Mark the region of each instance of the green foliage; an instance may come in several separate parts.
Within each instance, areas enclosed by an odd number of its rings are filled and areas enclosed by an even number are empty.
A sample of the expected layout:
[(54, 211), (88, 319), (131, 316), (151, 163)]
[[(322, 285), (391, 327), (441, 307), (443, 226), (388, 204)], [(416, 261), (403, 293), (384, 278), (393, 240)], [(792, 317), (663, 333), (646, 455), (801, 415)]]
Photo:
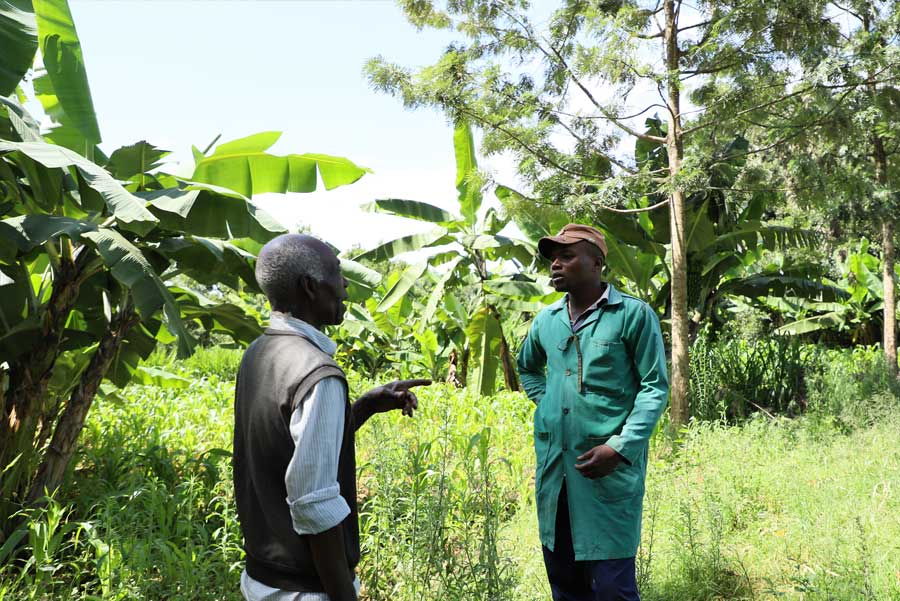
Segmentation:
[[(883, 323), (884, 291), (881, 275), (883, 262), (871, 252), (869, 241), (863, 237), (852, 252), (841, 250), (835, 251), (833, 262), (836, 275), (830, 285), (843, 290), (844, 294), (833, 302), (812, 302), (793, 298), (773, 299), (761, 299), (760, 305), (783, 315), (787, 323), (778, 329), (779, 333), (813, 336), (823, 340), (846, 344), (871, 344), (879, 340), (879, 327)], [(900, 279), (900, 264), (896, 268)]]
[[(900, 595), (893, 558), (900, 527), (889, 491), (900, 485), (899, 457), (894, 440), (900, 414), (896, 405), (854, 431), (820, 418), (747, 420), (738, 427), (696, 422), (680, 432), (675, 444), (659, 434), (653, 441), (649, 463), (643, 540), (638, 559), (642, 598), (652, 601), (702, 601), (777, 598), (820, 601), (855, 598), (892, 599)], [(100, 396), (86, 426), (84, 443), (66, 481), (78, 481), (77, 493), (69, 485), (43, 508), (27, 512), (18, 532), (24, 561), (0, 566), (0, 598), (11, 601), (112, 599), (237, 600), (243, 558), (231, 484), (230, 455), (234, 372), (241, 351), (203, 348), (187, 361), (157, 351), (147, 366), (190, 378), (191, 390), (135, 385)], [(484, 397), (442, 385), (421, 389), (420, 410), (412, 420), (398, 415), (375, 416), (360, 432), (357, 445), (363, 553), (360, 574), (364, 601), (505, 599), (511, 601), (537, 601), (548, 597), (533, 502), (532, 404), (516, 393)], [(833, 369), (865, 374), (877, 352), (861, 351)], [(350, 372), (351, 390), (358, 392), (370, 385), (366, 377)], [(831, 394), (858, 394), (875, 388), (831, 389)], [(14, 546), (0, 545), (0, 555)]]
[[(184, 378), (138, 365), (159, 343), (176, 343), (180, 357), (190, 355), (195, 343), (194, 334), (226, 336), (246, 344), (262, 332), (255, 313), (244, 303), (218, 302), (197, 291), (202, 285), (257, 290), (253, 269), (259, 247), (285, 229), (251, 202), (253, 192), (312, 191), (320, 174), (328, 189), (356, 181), (368, 171), (343, 158), (312, 154), (275, 157), (264, 152), (279, 136), (268, 132), (222, 144), (208, 157), (200, 153), (195, 178), (203, 182), (188, 182), (162, 172), (161, 161), (168, 153), (144, 141), (116, 150), (108, 160), (96, 147), (100, 138), (79, 41), (66, 0), (34, 0), (34, 14), (45, 71), (33, 77), (35, 94), (57, 128), (43, 133), (17, 100), (3, 98), (0, 109), (0, 348), (4, 360), (0, 365), (0, 465), (5, 466), (0, 503), (0, 533), (9, 534), (15, 512), (40, 502), (43, 493), (56, 490), (96, 393), (106, 381), (121, 387), (131, 380), (184, 388)], [(20, 57), (33, 54), (33, 19), (4, 0), (0, 7), (0, 38), (20, 46), (0, 57), (3, 77), (21, 71)]]
[[(498, 373), (502, 373), (507, 387), (517, 391), (518, 382), (510, 346), (510, 338), (521, 339), (522, 312), (539, 310), (542, 305), (533, 301), (546, 299), (550, 292), (545, 282), (536, 282), (526, 276), (499, 277), (505, 263), (533, 269), (537, 259), (535, 242), (498, 235), (510, 220), (490, 208), (480, 217), (483, 182), (477, 170), (473, 135), (468, 122), (457, 121), (454, 136), (460, 218), (421, 200), (378, 199), (366, 206), (370, 210), (435, 223), (433, 231), (400, 237), (354, 255), (356, 261), (386, 261), (412, 251), (429, 254), (425, 260), (405, 268), (372, 309), (350, 311), (360, 323), (350, 326), (355, 332), (383, 330), (374, 315), (387, 313), (421, 281), (426, 285), (427, 302), (420, 302), (415, 314), (421, 317), (411, 336), (421, 347), (417, 353), (433, 372), (437, 367), (434, 358), (443, 353), (435, 354), (422, 334), (430, 327), (438, 327), (441, 332), (434, 340), (445, 349), (452, 344), (460, 384), (465, 380), (486, 396), (496, 391)], [(380, 336), (392, 344), (381, 353), (395, 352), (397, 337)], [(440, 247), (453, 244), (453, 251), (439, 252)], [(381, 316), (381, 322), (394, 320), (389, 316)], [(430, 277), (422, 279), (430, 267)], [(466, 374), (465, 365), (473, 366)]]
[(488, 404), (476, 395), (443, 387), (419, 395), (422, 410), (413, 423), (399, 427), (395, 419), (379, 420), (362, 432), (357, 450), (363, 462), (360, 466), (361, 527), (365, 560), (359, 571), (366, 599), (491, 599), (504, 598), (515, 577), (515, 566), (500, 546), (499, 534), (504, 524), (515, 514), (529, 491), (522, 477), (530, 457), (524, 453), (505, 453), (529, 438), (530, 430), (526, 416), (528, 408), (520, 396), (507, 393), (494, 396)]
[(32, 64), (38, 46), (35, 16), (28, 1), (24, 0), (13, 1), (3, 0), (0, 4), (0, 44), (4, 49), (4, 53), (10, 53), (0, 64), (0, 96), (8, 96), (13, 93)]
[(753, 413), (762, 412), (768, 415), (796, 415), (806, 408), (806, 374), (812, 370), (819, 356), (810, 348), (805, 347), (797, 340), (783, 335), (752, 340), (721, 338), (714, 341), (705, 330), (697, 338), (692, 348), (690, 389), (691, 395), (691, 415), (697, 420), (719, 420), (731, 422), (744, 418)]
[(834, 420), (841, 428), (854, 429), (866, 429), (884, 421), (900, 406), (900, 383), (891, 377), (886, 365), (883, 351), (875, 345), (868, 347), (860, 346), (849, 349), (831, 349), (819, 351), (814, 368), (808, 376), (809, 408), (815, 417), (824, 420)]
[(192, 181), (214, 184), (237, 192), (247, 197), (263, 193), (312, 192), (316, 190), (318, 177), (322, 178), (326, 190), (353, 183), (371, 170), (358, 166), (346, 158), (310, 153), (300, 155), (276, 156), (264, 152), (280, 138), (281, 132), (264, 132), (218, 145), (211, 155), (195, 155), (196, 162)]

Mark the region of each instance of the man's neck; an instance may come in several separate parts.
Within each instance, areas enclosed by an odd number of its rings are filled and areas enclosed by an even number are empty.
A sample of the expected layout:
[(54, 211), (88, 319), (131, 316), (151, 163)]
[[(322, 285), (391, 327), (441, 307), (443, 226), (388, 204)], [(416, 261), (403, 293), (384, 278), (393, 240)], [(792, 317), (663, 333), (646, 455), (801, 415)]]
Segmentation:
[(570, 290), (568, 294), (569, 298), (568, 302), (570, 311), (573, 315), (577, 315), (581, 313), (601, 298), (608, 285), (604, 282), (600, 282), (598, 286), (593, 286), (577, 290)]
[(300, 320), (308, 324), (318, 330), (323, 331), (323, 324), (318, 321), (314, 315), (302, 308), (293, 308), (288, 308), (272, 309), (289, 316)]

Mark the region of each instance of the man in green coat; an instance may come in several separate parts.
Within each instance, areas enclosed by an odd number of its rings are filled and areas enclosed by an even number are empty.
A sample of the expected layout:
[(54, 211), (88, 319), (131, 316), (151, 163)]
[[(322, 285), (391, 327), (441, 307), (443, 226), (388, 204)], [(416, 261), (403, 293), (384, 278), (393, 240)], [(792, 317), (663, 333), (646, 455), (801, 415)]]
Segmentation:
[(639, 601), (635, 575), (635, 557), (640, 540), (642, 505), (649, 439), (666, 404), (668, 387), (665, 353), (658, 318), (645, 302), (620, 292), (600, 279), (608, 247), (602, 234), (592, 227), (570, 223), (555, 236), (540, 239), (538, 249), (551, 263), (551, 285), (567, 295), (537, 315), (518, 355), (518, 366), (523, 387), (536, 406), (534, 417), (534, 439), (536, 455), (536, 502), (545, 563), (554, 601)]

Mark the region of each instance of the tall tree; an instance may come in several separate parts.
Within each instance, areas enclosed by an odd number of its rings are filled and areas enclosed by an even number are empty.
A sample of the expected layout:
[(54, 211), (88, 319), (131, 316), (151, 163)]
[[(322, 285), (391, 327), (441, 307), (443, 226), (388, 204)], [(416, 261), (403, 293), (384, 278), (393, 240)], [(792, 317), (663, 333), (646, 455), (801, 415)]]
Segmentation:
[(782, 167), (794, 195), (805, 205), (823, 210), (838, 241), (851, 237), (867, 236), (880, 241), (882, 257), (882, 343), (889, 372), (897, 376), (897, 317), (895, 255), (897, 221), (900, 211), (900, 98), (900, 5), (892, 1), (856, 0), (830, 3), (832, 19), (841, 26), (839, 43), (833, 46), (816, 71), (807, 74), (808, 78), (827, 78), (833, 85), (803, 103), (793, 102), (783, 119), (770, 124), (783, 131), (813, 118), (820, 120), (821, 127), (802, 130), (790, 143), (773, 154), (777, 164)]
[[(688, 419), (689, 322), (685, 198), (703, 185), (702, 169), (714, 162), (693, 139), (714, 138), (740, 115), (752, 116), (791, 97), (811, 92), (793, 87), (795, 72), (815, 63), (822, 43), (835, 39), (835, 28), (821, 17), (824, 3), (818, 0), (705, 2), (694, 7), (678, 0), (562, 0), (546, 21), (524, 0), (471, 0), (440, 3), (427, 0), (406, 0), (401, 3), (412, 25), (454, 30), (461, 39), (450, 46), (437, 63), (416, 72), (375, 57), (367, 67), (372, 86), (398, 96), (408, 107), (437, 106), (454, 118), (467, 118), (485, 131), (484, 146), (487, 153), (511, 152), (530, 187), (530, 196), (561, 204), (594, 203), (610, 211), (668, 211), (671, 276), (670, 292), (672, 363), (671, 418), (676, 425)], [(653, 169), (651, 161), (633, 162), (623, 151), (626, 142), (657, 147), (667, 163), (663, 170)], [(652, 185), (662, 200), (651, 202), (629, 196), (635, 181)], [(641, 127), (640, 121), (653, 112), (662, 112), (664, 125), (655, 129)]]

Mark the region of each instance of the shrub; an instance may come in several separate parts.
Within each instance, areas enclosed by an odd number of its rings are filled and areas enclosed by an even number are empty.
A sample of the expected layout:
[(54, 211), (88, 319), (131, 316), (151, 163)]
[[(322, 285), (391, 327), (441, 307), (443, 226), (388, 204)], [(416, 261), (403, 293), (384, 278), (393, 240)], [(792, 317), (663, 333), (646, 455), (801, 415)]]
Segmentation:
[(725, 338), (714, 340), (705, 332), (701, 332), (692, 348), (690, 386), (692, 415), (695, 419), (735, 421), (758, 411), (770, 414), (774, 413), (794, 415), (805, 409), (806, 399), (805, 375), (809, 368), (814, 354), (812, 347), (803, 346), (795, 337), (775, 336), (767, 339), (743, 340)]
[(883, 419), (900, 405), (900, 383), (889, 374), (881, 348), (876, 345), (854, 347), (850, 349), (831, 349), (818, 351), (814, 369), (808, 374), (809, 402), (811, 411), (819, 418), (829, 417), (835, 419), (842, 428), (853, 429), (867, 427)]

